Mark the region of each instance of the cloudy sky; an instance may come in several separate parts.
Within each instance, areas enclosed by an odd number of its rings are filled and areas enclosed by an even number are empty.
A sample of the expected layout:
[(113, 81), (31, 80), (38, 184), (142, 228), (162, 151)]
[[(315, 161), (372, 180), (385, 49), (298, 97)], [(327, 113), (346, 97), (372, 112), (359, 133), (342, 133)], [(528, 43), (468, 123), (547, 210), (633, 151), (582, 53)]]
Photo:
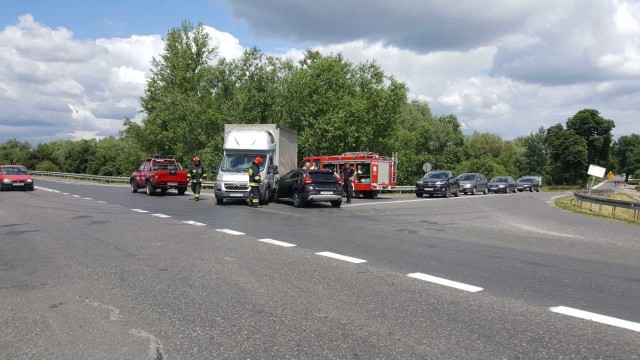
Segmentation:
[(35, 144), (60, 139), (75, 139), (117, 135), (124, 117), (140, 120), (139, 98), (143, 93), (151, 59), (163, 50), (162, 35), (185, 20), (205, 23), (222, 57), (237, 58), (245, 47), (255, 46), (271, 54), (299, 59), (306, 48), (313, 47), (325, 53), (341, 53), (354, 63), (374, 59), (390, 74), (409, 85), (411, 97), (428, 101), (435, 114), (455, 114), (463, 124), (465, 133), (476, 131), (495, 133), (510, 139), (566, 120), (581, 108), (594, 108), (616, 123), (615, 136), (640, 132), (640, 0), (462, 0), (449, 2), (434, 0), (329, 0), (320, 1), (288, 0), (195, 0), (181, 3), (165, 0), (68, 0), (64, 1), (0, 0), (0, 142), (13, 137)]

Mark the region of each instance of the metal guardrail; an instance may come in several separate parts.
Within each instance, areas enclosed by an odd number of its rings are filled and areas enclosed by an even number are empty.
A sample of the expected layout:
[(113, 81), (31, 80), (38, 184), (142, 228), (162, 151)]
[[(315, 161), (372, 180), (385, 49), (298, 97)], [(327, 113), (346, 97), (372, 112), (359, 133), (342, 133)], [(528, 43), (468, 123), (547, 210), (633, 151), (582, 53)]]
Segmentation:
[(582, 202), (587, 202), (591, 204), (595, 204), (600, 206), (599, 210), (601, 213), (603, 205), (612, 207), (612, 214), (615, 219), (616, 208), (622, 208), (634, 210), (634, 219), (638, 221), (640, 212), (640, 202), (611, 199), (604, 198), (600, 196), (612, 195), (614, 190), (591, 190), (590, 195), (588, 190), (579, 190), (574, 192), (575, 198), (579, 206), (582, 206)]
[[(68, 179), (72, 179), (94, 181), (112, 183), (117, 183), (128, 184), (130, 180), (130, 177), (123, 177), (105, 176), (82, 174), (42, 171), (31, 171), (30, 173), (35, 176), (54, 177), (59, 177)], [(392, 190), (380, 190), (384, 192), (407, 191), (411, 191), (415, 189), (415, 186), (411, 185), (409, 186), (397, 186)], [(204, 181), (202, 184), (202, 188), (214, 188), (215, 183), (211, 181)]]

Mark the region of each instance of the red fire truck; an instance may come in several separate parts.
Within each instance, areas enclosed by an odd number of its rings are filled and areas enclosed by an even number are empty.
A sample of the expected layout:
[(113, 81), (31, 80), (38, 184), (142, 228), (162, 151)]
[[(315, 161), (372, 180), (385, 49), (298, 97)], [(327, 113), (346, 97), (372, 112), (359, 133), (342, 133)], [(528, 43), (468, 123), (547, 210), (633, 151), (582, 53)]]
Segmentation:
[(355, 173), (352, 179), (354, 192), (356, 197), (361, 195), (366, 198), (372, 198), (378, 195), (379, 190), (390, 190), (395, 188), (397, 175), (397, 157), (395, 154), (391, 157), (385, 157), (373, 152), (351, 152), (340, 155), (332, 155), (312, 156), (304, 158), (302, 162), (301, 168), (308, 160), (313, 168), (322, 169), (330, 169), (342, 178), (342, 173), (345, 166), (351, 166), (355, 169)]

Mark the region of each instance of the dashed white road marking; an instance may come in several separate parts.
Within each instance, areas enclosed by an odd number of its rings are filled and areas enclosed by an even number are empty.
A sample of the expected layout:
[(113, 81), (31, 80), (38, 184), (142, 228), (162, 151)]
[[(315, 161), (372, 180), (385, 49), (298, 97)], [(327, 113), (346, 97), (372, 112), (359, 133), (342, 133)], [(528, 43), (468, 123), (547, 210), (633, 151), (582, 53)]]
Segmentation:
[(267, 238), (264, 239), (258, 239), (259, 241), (275, 245), (286, 247), (294, 247), (297, 245), (289, 243), (276, 240)]
[(130, 209), (133, 211), (141, 213), (148, 213), (148, 211), (140, 209)]
[(65, 192), (61, 193), (64, 195), (71, 195), (69, 193)]
[(598, 314), (581, 310), (563, 306), (561, 306), (548, 308), (553, 312), (601, 323), (626, 329), (638, 332), (640, 332), (640, 323), (636, 323), (612, 317)]
[(149, 215), (155, 216), (161, 218), (170, 218), (171, 216), (159, 213), (154, 213), (156, 214), (151, 214)]
[(483, 288), (446, 279), (437, 277), (422, 273), (411, 273), (406, 276), (429, 282), (451, 287), (470, 292), (478, 292), (483, 290)]
[(330, 252), (319, 252), (315, 254), (317, 255), (324, 256), (341, 260), (357, 264), (366, 262), (366, 260), (356, 258), (338, 254)]
[(216, 229), (217, 231), (233, 235), (245, 235), (245, 233), (233, 230), (227, 229)]
[(92, 200), (94, 199), (87, 197), (82, 198), (85, 200)]
[(192, 220), (188, 221), (181, 221), (184, 223), (197, 226), (206, 226), (206, 224), (194, 221), (190, 221)]
[(106, 204), (106, 202), (101, 200), (100, 200), (96, 201), (96, 202), (104, 204)]
[(74, 195), (76, 194), (72, 195), (72, 197), (80, 198), (82, 196), (78, 195)]

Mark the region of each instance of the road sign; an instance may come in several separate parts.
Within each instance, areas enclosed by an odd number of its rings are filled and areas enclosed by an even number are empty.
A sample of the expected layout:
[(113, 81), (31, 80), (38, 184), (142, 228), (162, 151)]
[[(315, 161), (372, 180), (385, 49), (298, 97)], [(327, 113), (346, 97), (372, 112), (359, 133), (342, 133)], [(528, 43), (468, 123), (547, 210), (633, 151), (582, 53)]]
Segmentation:
[(430, 171), (431, 171), (432, 167), (432, 164), (428, 162), (424, 163), (422, 168), (424, 171), (426, 173)]
[(604, 178), (605, 176), (606, 169), (605, 168), (594, 165), (590, 165), (588, 171), (588, 175), (595, 176), (595, 177)]
[(614, 178), (614, 173), (611, 171), (610, 170), (607, 174), (607, 179), (610, 180)]

